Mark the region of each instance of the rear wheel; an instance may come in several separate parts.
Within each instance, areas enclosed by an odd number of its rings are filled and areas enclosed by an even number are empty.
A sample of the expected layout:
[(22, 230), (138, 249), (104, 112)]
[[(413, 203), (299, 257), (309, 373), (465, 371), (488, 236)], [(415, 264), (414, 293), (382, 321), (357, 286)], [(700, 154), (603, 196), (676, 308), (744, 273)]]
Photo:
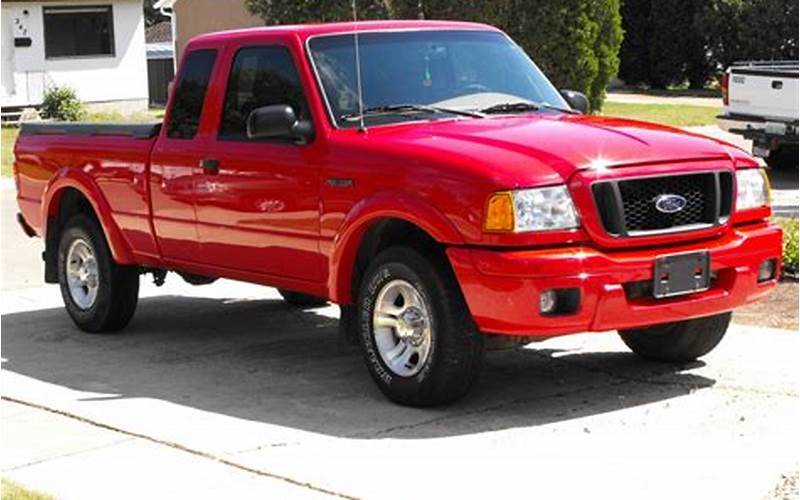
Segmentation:
[(73, 321), (80, 329), (92, 333), (112, 332), (121, 329), (129, 323), (137, 307), (139, 286), (139, 269), (135, 266), (120, 266), (114, 262), (103, 233), (98, 223), (86, 215), (82, 214), (69, 219), (62, 233), (58, 253), (58, 267), (60, 290), (68, 313)]
[(635, 353), (645, 358), (659, 361), (674, 362), (685, 362), (694, 360), (706, 354), (716, 347), (725, 335), (731, 319), (732, 314), (729, 312), (713, 316), (652, 326), (638, 329), (620, 330), (619, 335), (627, 346)]
[(383, 393), (395, 402), (413, 406), (428, 406), (447, 403), (458, 399), (468, 391), (479, 375), (483, 358), (483, 338), (473, 322), (456, 281), (445, 258), (427, 259), (414, 250), (406, 247), (393, 247), (381, 252), (367, 269), (360, 287), (357, 304), (358, 336), (369, 372)]
[(327, 300), (323, 298), (307, 294), (281, 289), (277, 289), (285, 301), (290, 304), (301, 308), (310, 307), (320, 307), (327, 304)]

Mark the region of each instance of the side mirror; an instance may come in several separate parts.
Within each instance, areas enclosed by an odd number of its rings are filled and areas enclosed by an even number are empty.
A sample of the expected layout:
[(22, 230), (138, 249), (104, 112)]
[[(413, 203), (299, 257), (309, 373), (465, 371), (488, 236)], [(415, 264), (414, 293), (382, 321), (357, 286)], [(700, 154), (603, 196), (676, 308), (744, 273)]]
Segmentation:
[(258, 108), (251, 112), (247, 120), (247, 136), (251, 139), (290, 139), (299, 144), (306, 144), (313, 139), (314, 133), (311, 122), (306, 120), (298, 120), (292, 107), (287, 105), (271, 105)]
[(578, 111), (583, 114), (587, 113), (589, 109), (589, 105), (587, 97), (582, 93), (577, 91), (569, 90), (561, 90), (560, 93), (561, 95), (567, 102), (572, 109)]

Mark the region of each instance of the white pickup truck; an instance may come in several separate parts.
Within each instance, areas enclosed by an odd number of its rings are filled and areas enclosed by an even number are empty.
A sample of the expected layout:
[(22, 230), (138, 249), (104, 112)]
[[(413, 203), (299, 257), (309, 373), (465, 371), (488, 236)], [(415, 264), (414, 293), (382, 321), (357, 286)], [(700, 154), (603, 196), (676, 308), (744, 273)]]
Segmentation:
[(719, 126), (723, 129), (743, 136), (753, 141), (753, 151), (754, 155), (764, 158), (771, 167), (798, 166), (798, 61), (769, 61), (761, 62), (736, 62), (725, 71), (722, 81), (724, 113), (719, 116)]

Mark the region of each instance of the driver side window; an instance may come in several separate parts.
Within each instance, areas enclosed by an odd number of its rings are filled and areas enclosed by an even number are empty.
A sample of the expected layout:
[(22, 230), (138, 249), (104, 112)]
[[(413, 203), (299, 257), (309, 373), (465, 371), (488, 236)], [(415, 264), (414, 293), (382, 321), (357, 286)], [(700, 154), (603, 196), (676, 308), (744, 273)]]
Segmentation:
[(219, 135), (219, 139), (244, 141), (249, 140), (246, 131), (247, 118), (252, 111), (260, 107), (279, 104), (287, 104), (293, 108), (299, 120), (309, 119), (309, 113), (301, 82), (290, 53), (286, 47), (276, 46), (264, 46), (243, 48), (237, 52), (230, 73), (225, 96)]

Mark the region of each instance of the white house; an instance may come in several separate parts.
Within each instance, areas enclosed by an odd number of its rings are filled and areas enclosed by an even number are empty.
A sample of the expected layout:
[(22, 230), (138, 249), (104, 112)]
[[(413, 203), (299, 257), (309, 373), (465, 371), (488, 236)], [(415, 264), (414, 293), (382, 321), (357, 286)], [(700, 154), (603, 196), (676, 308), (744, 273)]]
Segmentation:
[(44, 91), (51, 86), (69, 86), (75, 89), (79, 99), (96, 108), (106, 108), (126, 112), (146, 108), (148, 101), (148, 85), (142, 0), (60, 0), (12, 1), (2, 0), (2, 87), (0, 91), (0, 104), (5, 114), (8, 108), (17, 108), (41, 104)]

